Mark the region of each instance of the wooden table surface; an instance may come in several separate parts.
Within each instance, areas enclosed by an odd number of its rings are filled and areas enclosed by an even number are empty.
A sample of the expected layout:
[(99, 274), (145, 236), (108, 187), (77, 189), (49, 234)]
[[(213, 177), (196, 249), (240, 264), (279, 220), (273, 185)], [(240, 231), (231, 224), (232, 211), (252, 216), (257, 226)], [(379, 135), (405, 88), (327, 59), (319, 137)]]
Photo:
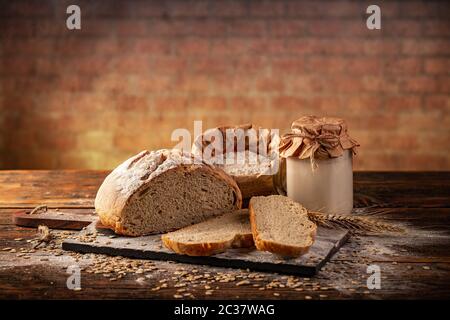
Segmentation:
[[(409, 228), (405, 235), (393, 235), (354, 237), (340, 250), (316, 277), (307, 279), (259, 272), (260, 281), (243, 276), (250, 281), (238, 286), (235, 281), (213, 283), (214, 294), (206, 295), (205, 285), (210, 286), (209, 280), (193, 281), (192, 287), (186, 286), (191, 295), (186, 298), (231, 299), (372, 299), (423, 298), (427, 299), (450, 298), (450, 172), (419, 172), (415, 173), (385, 172), (355, 172), (355, 206), (357, 212), (367, 214), (371, 213), (392, 221), (400, 222)], [(101, 171), (0, 171), (0, 298), (94, 299), (99, 298), (127, 298), (172, 299), (177, 293), (181, 267), (189, 274), (229, 275), (238, 279), (248, 271), (154, 261), (152, 270), (146, 278), (132, 272), (117, 281), (111, 281), (101, 274), (81, 272), (82, 291), (69, 290), (66, 285), (68, 266), (75, 262), (69, 252), (54, 257), (50, 252), (37, 250), (34, 254), (19, 255), (20, 248), (29, 248), (31, 244), (25, 241), (35, 237), (37, 230), (18, 227), (12, 224), (12, 214), (19, 209), (29, 209), (42, 204), (65, 211), (77, 210), (91, 212), (96, 191), (107, 172)], [(379, 265), (381, 277), (381, 289), (367, 290), (367, 278), (372, 274), (366, 273), (369, 265)], [(298, 284), (295, 289), (288, 284), (293, 281)], [(156, 290), (162, 284), (161, 280), (168, 285)], [(274, 283), (273, 288), (266, 288), (268, 283)]]

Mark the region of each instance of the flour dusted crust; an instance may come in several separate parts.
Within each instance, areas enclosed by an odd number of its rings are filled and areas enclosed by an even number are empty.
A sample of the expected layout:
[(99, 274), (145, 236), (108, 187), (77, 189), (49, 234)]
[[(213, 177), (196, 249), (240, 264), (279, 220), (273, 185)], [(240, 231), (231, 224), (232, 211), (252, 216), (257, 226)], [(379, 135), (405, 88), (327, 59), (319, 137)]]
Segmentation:
[[(252, 124), (244, 124), (235, 126), (223, 126), (207, 130), (201, 135), (196, 138), (192, 148), (192, 153), (201, 158), (204, 149), (212, 142), (208, 139), (213, 132), (218, 130), (222, 136), (223, 141), (222, 148), (216, 151), (213, 155), (222, 154), (224, 163), (219, 163), (214, 159), (204, 159), (210, 162), (215, 166), (220, 168), (233, 177), (241, 190), (244, 199), (248, 199), (254, 196), (275, 194), (272, 178), (279, 159), (276, 151), (278, 147), (278, 143), (272, 151), (269, 145), (276, 142), (270, 132), (266, 132), (266, 155), (258, 155), (249, 149), (249, 140), (243, 141), (246, 137), (242, 135), (236, 135), (236, 140), (231, 143), (236, 143), (238, 139), (243, 142), (244, 150), (236, 150), (237, 145), (230, 144), (226, 139), (226, 131), (241, 129), (245, 134), (249, 129), (258, 130), (262, 129)], [(224, 161), (231, 159), (239, 159), (240, 161), (234, 164), (228, 164)], [(252, 157), (257, 157), (257, 163), (248, 160)], [(256, 146), (261, 142), (258, 135), (256, 138)]]
[(224, 182), (234, 190), (235, 197), (235, 205), (236, 209), (241, 208), (242, 202), (242, 195), (235, 181), (223, 171), (208, 164), (190, 154), (175, 150), (162, 149), (155, 151), (143, 151), (129, 159), (120, 165), (107, 176), (98, 191), (95, 201), (95, 209), (103, 225), (110, 228), (119, 234), (137, 236), (124, 227), (122, 219), (123, 210), (132, 198), (134, 194), (140, 191), (157, 177), (172, 170), (175, 170), (186, 173), (198, 170), (203, 172), (207, 175), (211, 175)]

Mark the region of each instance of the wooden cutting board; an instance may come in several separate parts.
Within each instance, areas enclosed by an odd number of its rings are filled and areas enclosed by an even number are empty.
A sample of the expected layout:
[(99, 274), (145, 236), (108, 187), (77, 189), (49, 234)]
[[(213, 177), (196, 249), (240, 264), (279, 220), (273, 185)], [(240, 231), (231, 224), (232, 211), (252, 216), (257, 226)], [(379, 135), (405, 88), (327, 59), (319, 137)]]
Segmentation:
[(267, 252), (263, 252), (253, 249), (230, 249), (223, 253), (208, 257), (194, 257), (176, 254), (163, 246), (159, 235), (155, 235), (140, 237), (132, 237), (116, 236), (111, 230), (102, 228), (97, 222), (96, 216), (91, 209), (76, 209), (57, 211), (53, 209), (43, 213), (29, 215), (27, 211), (20, 211), (13, 216), (14, 223), (20, 226), (33, 227), (40, 225), (46, 225), (52, 229), (60, 229), (81, 230), (80, 235), (86, 234), (94, 229), (97, 229), (97, 237), (95, 242), (83, 242), (79, 240), (67, 239), (61, 244), (64, 250), (74, 251), (84, 253), (95, 253), (122, 256), (133, 258), (174, 261), (185, 263), (247, 269), (262, 271), (309, 276), (315, 275), (348, 239), (349, 235), (348, 231), (319, 228), (315, 242), (306, 255), (293, 259), (285, 259)]
[(65, 209), (61, 210), (55, 209), (48, 209), (47, 211), (34, 214), (30, 214), (31, 210), (25, 210), (19, 211), (13, 214), (13, 224), (23, 227), (31, 227), (36, 228), (40, 225), (45, 225), (51, 229), (56, 229), (79, 230), (91, 224), (97, 217), (93, 209), (85, 208), (80, 209)]

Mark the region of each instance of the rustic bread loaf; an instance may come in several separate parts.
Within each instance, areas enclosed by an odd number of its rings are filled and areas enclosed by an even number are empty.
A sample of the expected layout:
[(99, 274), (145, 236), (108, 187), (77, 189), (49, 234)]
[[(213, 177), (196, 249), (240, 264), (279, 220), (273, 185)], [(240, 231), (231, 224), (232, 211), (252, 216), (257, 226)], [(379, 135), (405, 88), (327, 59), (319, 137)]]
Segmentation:
[(249, 221), (248, 210), (238, 210), (240, 211), (230, 212), (225, 214), (194, 225), (183, 228), (179, 230), (162, 235), (162, 241), (166, 247), (177, 253), (193, 256), (208, 256), (222, 252), (229, 248), (253, 247), (254, 245), (251, 229)]
[(187, 226), (227, 212), (241, 208), (242, 200), (241, 193), (234, 180), (223, 171), (208, 164), (190, 154), (183, 153), (177, 150), (160, 150), (156, 151), (144, 151), (126, 161), (108, 175), (99, 189), (95, 201), (95, 208), (102, 224), (120, 234), (134, 236), (166, 232)]
[(314, 241), (317, 228), (315, 224), (309, 220), (307, 211), (303, 206), (287, 197), (278, 195), (263, 197), (255, 197), (251, 198), (249, 206), (250, 221), (254, 240), (257, 249), (270, 252), (284, 256), (293, 257), (307, 253)]
[[(201, 135), (197, 137), (192, 147), (192, 153), (221, 168), (235, 179), (245, 200), (257, 195), (268, 195), (276, 193), (273, 186), (272, 179), (273, 174), (276, 173), (278, 162), (278, 155), (277, 151), (278, 145), (277, 141), (274, 137), (274, 133), (269, 130), (263, 130), (251, 124), (246, 124), (235, 126), (224, 126), (211, 129), (206, 131)], [(211, 147), (217, 132), (220, 136), (222, 143), (217, 145), (217, 149), (213, 150), (212, 155), (204, 151)], [(232, 134), (233, 139), (227, 141), (227, 130)], [(255, 131), (257, 135), (250, 135), (250, 129)]]

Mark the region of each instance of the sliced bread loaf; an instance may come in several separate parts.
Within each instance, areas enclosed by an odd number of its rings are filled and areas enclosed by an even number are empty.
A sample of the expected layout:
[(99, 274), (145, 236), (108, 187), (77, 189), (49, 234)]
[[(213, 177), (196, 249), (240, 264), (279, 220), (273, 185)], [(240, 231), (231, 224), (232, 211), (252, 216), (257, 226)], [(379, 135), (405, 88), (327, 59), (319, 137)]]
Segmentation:
[(230, 212), (225, 214), (194, 225), (183, 228), (179, 230), (162, 235), (162, 241), (166, 247), (177, 253), (193, 256), (208, 256), (222, 252), (229, 248), (234, 248), (253, 247), (254, 245), (251, 229), (249, 221), (248, 210), (241, 210), (234, 212)]
[(254, 241), (257, 249), (270, 252), (284, 256), (293, 257), (307, 253), (314, 241), (317, 228), (315, 224), (309, 220), (307, 211), (303, 206), (287, 197), (278, 195), (264, 197), (260, 196), (251, 198), (249, 205), (249, 210), (250, 220)]
[(177, 150), (159, 150), (150, 152), (144, 151), (126, 161), (108, 175), (99, 189), (95, 201), (95, 208), (103, 225), (109, 227), (119, 234), (134, 236), (166, 232), (184, 227), (233, 210), (240, 209), (242, 202), (241, 193), (234, 180), (220, 169), (212, 166), (189, 154), (183, 153)]

